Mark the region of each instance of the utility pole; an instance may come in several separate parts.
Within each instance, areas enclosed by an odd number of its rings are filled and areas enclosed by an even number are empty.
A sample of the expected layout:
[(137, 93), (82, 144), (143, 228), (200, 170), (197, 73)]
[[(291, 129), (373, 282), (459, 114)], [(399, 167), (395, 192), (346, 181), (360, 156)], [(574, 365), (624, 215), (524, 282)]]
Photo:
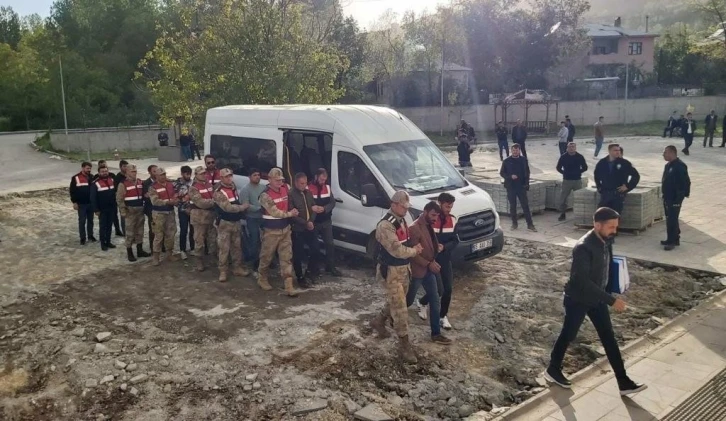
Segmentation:
[(67, 120), (66, 105), (64, 87), (63, 74), (61, 57), (59, 54), (59, 64), (60, 74), (61, 86), (62, 94), (63, 110), (65, 129), (65, 134), (67, 137), (68, 133), (68, 127)]
[(624, 125), (627, 124), (627, 106), (628, 102), (629, 84), (629, 62), (626, 62), (625, 91), (625, 97), (624, 118)]
[(444, 120), (444, 78), (445, 56), (444, 52), (445, 48), (445, 32), (442, 32), (442, 42), (441, 65), (441, 73), (440, 96), (440, 115), (441, 113), (440, 135), (443, 136)]

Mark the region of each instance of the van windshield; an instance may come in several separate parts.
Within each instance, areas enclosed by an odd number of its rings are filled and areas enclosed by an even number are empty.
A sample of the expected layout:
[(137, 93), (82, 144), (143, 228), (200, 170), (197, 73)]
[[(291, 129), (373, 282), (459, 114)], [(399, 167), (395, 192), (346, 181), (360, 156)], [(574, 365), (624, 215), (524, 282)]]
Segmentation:
[(404, 189), (413, 195), (418, 195), (436, 192), (441, 192), (466, 186), (467, 182), (429, 139), (422, 139), (364, 146), (364, 151), (390, 184), (397, 189)]

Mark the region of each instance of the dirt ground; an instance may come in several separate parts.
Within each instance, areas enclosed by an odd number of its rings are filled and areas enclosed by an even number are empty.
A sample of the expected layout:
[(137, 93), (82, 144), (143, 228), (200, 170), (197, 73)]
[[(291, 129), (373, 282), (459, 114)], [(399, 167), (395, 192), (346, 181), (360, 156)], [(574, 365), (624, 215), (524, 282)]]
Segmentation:
[[(342, 279), (328, 278), (296, 299), (258, 289), (252, 278), (234, 278), (228, 284), (215, 283), (216, 269), (197, 274), (188, 262), (165, 263), (157, 270), (146, 262), (126, 263), (122, 248), (103, 254), (98, 246), (78, 246), (75, 231), (75, 216), (63, 190), (0, 198), (0, 265), (0, 419), (13, 420), (247, 420), (348, 420), (362, 407), (375, 403), (395, 420), (462, 419), (474, 412), (513, 405), (543, 390), (540, 376), (562, 322), (562, 290), (568, 274), (570, 249), (509, 239), (503, 253), (495, 258), (456, 268), (451, 318), (453, 345), (445, 348), (428, 342), (429, 326), (411, 311), (412, 338), (420, 360), (417, 365), (404, 365), (397, 357), (395, 339), (381, 340), (371, 333), (367, 322), (383, 301), (382, 289), (373, 281), (372, 263), (356, 256), (341, 256)], [(641, 336), (723, 288), (714, 275), (630, 261), (633, 286), (626, 297), (631, 309), (612, 318), (621, 344)], [(595, 330), (587, 323), (565, 360), (565, 372), (573, 373), (589, 364), (602, 354)], [(111, 334), (99, 343), (96, 336), (104, 331)]]

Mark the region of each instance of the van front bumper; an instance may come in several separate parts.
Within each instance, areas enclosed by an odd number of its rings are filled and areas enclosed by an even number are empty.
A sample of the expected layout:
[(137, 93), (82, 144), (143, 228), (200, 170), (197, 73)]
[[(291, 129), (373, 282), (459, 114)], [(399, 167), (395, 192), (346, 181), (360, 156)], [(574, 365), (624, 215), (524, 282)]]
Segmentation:
[[(491, 257), (496, 255), (502, 251), (504, 244), (504, 234), (500, 227), (488, 236), (465, 242), (460, 242), (452, 252), (451, 257), (453, 263), (462, 262), (473, 262)], [(491, 240), (491, 246), (481, 249), (478, 248), (484, 243)]]

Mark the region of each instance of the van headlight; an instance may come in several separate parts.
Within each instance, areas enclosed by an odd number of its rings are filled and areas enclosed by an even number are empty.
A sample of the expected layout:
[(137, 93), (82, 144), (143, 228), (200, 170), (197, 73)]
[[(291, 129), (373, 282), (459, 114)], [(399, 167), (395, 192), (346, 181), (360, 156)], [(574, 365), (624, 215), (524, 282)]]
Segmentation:
[(411, 206), (408, 210), (409, 213), (411, 217), (414, 221), (422, 214), (422, 210), (419, 210), (412, 207)]

